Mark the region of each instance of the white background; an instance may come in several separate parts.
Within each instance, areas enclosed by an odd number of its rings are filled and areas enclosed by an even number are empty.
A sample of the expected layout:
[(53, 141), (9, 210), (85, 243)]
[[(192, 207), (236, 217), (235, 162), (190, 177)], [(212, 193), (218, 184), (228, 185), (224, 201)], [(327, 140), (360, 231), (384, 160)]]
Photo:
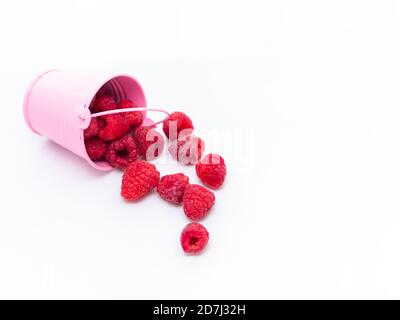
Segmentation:
[[(309, 1), (194, 1), (186, 0), (164, 1), (36, 1), (4, 1), (0, 3), (1, 180), (0, 203), (0, 298), (187, 298), (400, 298), (400, 1), (367, 0)], [(181, 110), (192, 116), (198, 134), (206, 140), (207, 151), (220, 152), (226, 159), (229, 173), (224, 187), (216, 193), (217, 202), (213, 212), (203, 221), (212, 238), (205, 252), (197, 257), (186, 257), (180, 248), (179, 234), (188, 221), (180, 208), (169, 205), (153, 194), (137, 204), (126, 204), (119, 195), (121, 172), (97, 173), (83, 161), (44, 138), (33, 134), (25, 125), (22, 114), (22, 100), (27, 85), (38, 72), (52, 68), (129, 73), (143, 84), (150, 105)], [(160, 159), (157, 164), (162, 174), (183, 171), (198, 183), (193, 169)]]

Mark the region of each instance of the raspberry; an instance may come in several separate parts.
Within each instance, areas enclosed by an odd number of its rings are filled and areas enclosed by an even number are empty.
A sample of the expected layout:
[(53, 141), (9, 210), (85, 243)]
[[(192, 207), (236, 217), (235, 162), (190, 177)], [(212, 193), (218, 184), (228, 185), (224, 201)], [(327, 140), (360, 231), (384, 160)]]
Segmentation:
[[(193, 124), (190, 118), (185, 114), (181, 112), (174, 112), (164, 121), (163, 126), (163, 130), (165, 134), (167, 137), (172, 139), (173, 140), (177, 139), (178, 135), (182, 130), (187, 129), (187, 134), (190, 134), (193, 129), (194, 129)], [(171, 133), (171, 138), (170, 136)]]
[(183, 195), (187, 186), (189, 185), (189, 178), (182, 173), (176, 173), (178, 174), (166, 175), (161, 178), (157, 187), (157, 190), (161, 198), (169, 202), (176, 204), (182, 204)]
[(86, 151), (90, 159), (94, 161), (96, 160), (100, 160), (104, 157), (107, 147), (106, 143), (96, 137), (93, 137), (86, 140), (85, 139), (85, 143)]
[(163, 152), (164, 146), (165, 141), (163, 137), (160, 133), (156, 131), (154, 127), (137, 127), (134, 132), (134, 137), (136, 141), (138, 146), (139, 154), (142, 158), (149, 161), (153, 160), (158, 157)]
[(142, 160), (137, 160), (130, 164), (125, 170), (123, 174), (121, 190), (121, 195), (124, 199), (128, 200), (133, 201), (137, 200), (141, 198), (152, 191), (158, 184), (160, 177), (160, 173), (156, 169), (154, 165)]
[(215, 203), (215, 198), (214, 193), (199, 185), (194, 184), (188, 186), (185, 191), (183, 198), (183, 208), (185, 213), (187, 217), (193, 220), (199, 220), (206, 216)]
[(187, 165), (194, 164), (199, 162), (203, 154), (205, 149), (205, 145), (203, 140), (197, 137), (193, 136), (185, 136), (178, 140), (173, 141), (170, 145), (169, 150), (170, 154), (179, 162)]
[(92, 106), (92, 111), (97, 112), (107, 111), (117, 109), (118, 107), (113, 97), (106, 95), (99, 95), (101, 96), (97, 96)]
[(134, 139), (130, 135), (126, 135), (126, 136), (120, 139), (109, 144), (106, 152), (105, 157), (111, 166), (122, 169), (127, 167), (131, 163), (137, 160), (138, 156), (136, 143)]
[(209, 187), (217, 189), (224, 183), (225, 177), (227, 173), (226, 167), (224, 159), (220, 156), (216, 154), (207, 154), (204, 158), (200, 163), (196, 164), (196, 171), (197, 175), (204, 184)]
[[(142, 123), (143, 119), (143, 115), (142, 112), (128, 112), (124, 113), (120, 113), (125, 117), (125, 120), (129, 126), (138, 126)], [(128, 100), (123, 100), (118, 104), (118, 108), (121, 109), (135, 108), (136, 106), (132, 101)]]
[(105, 141), (110, 141), (118, 139), (122, 137), (128, 133), (129, 129), (129, 125), (125, 122), (125, 118), (120, 114), (111, 114), (104, 116), (100, 117), (98, 137)]
[(91, 120), (89, 126), (84, 131), (84, 139), (86, 139), (94, 136), (97, 135), (97, 134), (99, 130), (99, 122), (97, 118), (91, 118)]
[(183, 230), (180, 237), (180, 240), (182, 248), (185, 253), (194, 254), (200, 253), (206, 246), (208, 242), (209, 238), (209, 234), (206, 228), (202, 225), (198, 223), (189, 223)]
[(99, 99), (100, 97), (108, 95), (107, 92), (106, 88), (103, 86), (98, 90), (96, 94), (93, 98), (90, 104), (90, 109), (92, 112), (97, 111), (94, 109), (96, 109), (95, 105), (96, 99)]

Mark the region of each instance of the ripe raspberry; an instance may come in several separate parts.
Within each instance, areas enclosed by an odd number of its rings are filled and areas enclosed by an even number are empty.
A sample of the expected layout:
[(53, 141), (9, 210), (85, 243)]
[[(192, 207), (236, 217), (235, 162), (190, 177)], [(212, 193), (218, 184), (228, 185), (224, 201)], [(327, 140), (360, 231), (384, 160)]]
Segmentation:
[(86, 151), (90, 159), (94, 161), (96, 160), (100, 160), (104, 157), (107, 147), (106, 143), (96, 137), (93, 137), (86, 140), (85, 139), (85, 143)]
[(131, 163), (137, 160), (138, 156), (137, 148), (135, 140), (129, 135), (127, 135), (122, 138), (109, 144), (106, 152), (105, 157), (111, 166), (122, 169), (127, 167)]
[(98, 137), (105, 141), (110, 141), (118, 139), (122, 137), (128, 133), (129, 129), (129, 125), (125, 122), (125, 118), (120, 114), (111, 114), (104, 116), (100, 117)]
[(189, 185), (189, 178), (182, 173), (176, 173), (178, 174), (166, 175), (161, 178), (157, 187), (157, 190), (161, 198), (169, 202), (176, 204), (181, 204), (183, 199), (183, 195), (187, 186)]
[(94, 102), (93, 101), (92, 110), (94, 112), (99, 112), (113, 110), (118, 108), (118, 107), (113, 97), (106, 95), (99, 95), (101, 96), (97, 96)]
[(125, 170), (123, 174), (121, 190), (121, 195), (124, 199), (132, 201), (138, 200), (147, 194), (155, 188), (158, 184), (160, 177), (160, 173), (156, 169), (154, 165), (142, 160), (137, 160), (130, 164)]
[[(138, 126), (142, 123), (143, 119), (143, 115), (142, 112), (128, 112), (124, 113), (121, 113), (125, 118), (126, 121), (129, 126)], [(135, 108), (136, 106), (132, 101), (128, 100), (123, 100), (118, 104), (118, 108), (121, 109)]]
[(214, 193), (199, 185), (194, 184), (188, 186), (185, 191), (183, 198), (183, 208), (185, 213), (187, 217), (193, 220), (199, 220), (206, 216), (206, 215), (211, 209), (215, 203), (215, 198)]
[[(172, 139), (173, 140), (177, 139), (180, 132), (185, 129), (189, 129), (188, 130), (187, 134), (190, 134), (193, 129), (194, 129), (193, 124), (190, 118), (185, 114), (181, 112), (175, 112), (171, 114), (170, 115), (167, 120), (164, 121), (163, 126), (163, 130), (164, 132), (167, 137)], [(171, 138), (170, 136), (171, 133)]]
[(109, 96), (105, 87), (105, 85), (98, 90), (96, 94), (93, 98), (90, 104), (90, 109), (92, 112), (96, 112), (95, 108), (96, 109), (95, 105), (96, 99), (98, 99), (103, 96)]
[(198, 223), (189, 223), (183, 230), (180, 237), (180, 240), (182, 248), (185, 253), (194, 254), (200, 253), (206, 246), (208, 242), (209, 238), (209, 234), (206, 228), (202, 225)]
[(97, 134), (99, 130), (99, 122), (97, 118), (91, 118), (91, 120), (89, 126), (84, 131), (84, 139), (87, 139), (96, 135), (98, 135)]
[(227, 173), (225, 162), (223, 158), (217, 154), (207, 154), (204, 158), (200, 163), (196, 164), (196, 171), (197, 175), (203, 183), (207, 186), (215, 189), (220, 187), (224, 183), (225, 177)]
[(185, 136), (178, 140), (173, 141), (170, 145), (168, 150), (173, 157), (179, 162), (186, 165), (195, 164), (199, 162), (204, 152), (205, 148), (204, 141), (200, 138), (193, 136)]
[(134, 137), (137, 143), (139, 154), (144, 160), (150, 161), (156, 159), (162, 152), (164, 148), (165, 141), (163, 137), (160, 133), (156, 131), (154, 127), (137, 127), (134, 132)]

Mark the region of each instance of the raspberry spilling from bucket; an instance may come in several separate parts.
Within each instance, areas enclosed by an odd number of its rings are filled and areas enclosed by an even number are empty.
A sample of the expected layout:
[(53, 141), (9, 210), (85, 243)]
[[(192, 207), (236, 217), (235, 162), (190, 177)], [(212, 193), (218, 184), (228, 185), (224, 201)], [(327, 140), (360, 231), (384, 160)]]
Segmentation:
[(209, 234), (206, 228), (202, 225), (198, 223), (189, 223), (183, 230), (181, 233), (180, 240), (182, 248), (185, 253), (192, 254), (197, 254), (204, 250), (204, 249), (208, 243), (209, 239)]
[[(160, 197), (167, 202), (177, 205), (182, 205), (184, 213), (190, 220), (198, 221), (207, 216), (215, 204), (215, 196), (213, 192), (202, 186), (195, 184), (190, 184), (189, 177), (182, 173), (168, 174), (160, 178), (160, 174), (155, 165), (148, 162), (158, 158), (164, 150), (165, 140), (162, 134), (153, 126), (143, 126), (144, 113), (139, 111), (129, 111), (93, 117), (83, 133), (84, 141), (88, 156), (93, 161), (107, 161), (112, 167), (122, 169), (123, 173), (121, 187), (121, 196), (126, 200), (132, 202), (138, 201), (156, 189)], [(169, 153), (179, 162), (186, 165), (195, 164), (196, 173), (202, 183), (209, 188), (217, 189), (221, 187), (224, 182), (227, 173), (224, 159), (216, 154), (209, 154), (202, 159), (205, 148), (205, 142), (200, 138), (193, 135), (194, 126), (191, 119), (184, 112), (174, 112), (163, 123), (163, 131), (169, 140)], [(209, 234), (206, 228), (198, 223), (189, 223), (183, 230), (180, 237), (181, 244), (183, 251), (189, 254), (199, 254), (206, 246), (209, 239)], [(91, 102), (90, 111), (95, 113), (120, 109), (133, 109), (138, 106), (132, 101), (116, 99), (109, 95), (109, 91), (102, 87)]]
[(182, 173), (176, 173), (178, 174), (166, 175), (161, 178), (157, 187), (157, 191), (162, 199), (168, 202), (175, 204), (181, 204), (183, 200), (183, 196), (186, 189), (189, 184), (189, 178)]
[(134, 139), (136, 140), (140, 157), (148, 161), (152, 161), (160, 156), (164, 148), (165, 141), (162, 135), (153, 127), (138, 127), (134, 132)]
[(113, 167), (123, 169), (127, 167), (131, 163), (138, 159), (138, 152), (136, 143), (132, 136), (128, 135), (120, 139), (109, 144), (106, 152), (105, 157), (109, 164)]
[(187, 187), (184, 194), (183, 199), (183, 208), (184, 212), (189, 219), (197, 221), (202, 219), (208, 214), (215, 203), (215, 197), (214, 193), (203, 187), (199, 185), (194, 184)]
[(169, 115), (168, 119), (164, 121), (163, 126), (163, 130), (167, 138), (174, 140), (177, 139), (182, 130), (185, 130), (185, 134), (191, 134), (194, 128), (192, 121), (185, 113), (181, 112), (174, 112)]
[(220, 155), (216, 154), (207, 154), (200, 163), (196, 164), (196, 174), (205, 185), (211, 188), (216, 189), (221, 187), (224, 182), (227, 171), (224, 159)]
[(200, 160), (205, 150), (205, 143), (201, 138), (191, 135), (185, 136), (178, 140), (172, 141), (168, 150), (174, 159), (175, 158), (178, 162), (187, 165), (192, 165), (197, 164)]
[(160, 174), (154, 165), (142, 160), (137, 160), (130, 164), (125, 170), (123, 174), (121, 190), (121, 194), (123, 198), (129, 201), (136, 201), (142, 198), (153, 190), (158, 184), (160, 178)]

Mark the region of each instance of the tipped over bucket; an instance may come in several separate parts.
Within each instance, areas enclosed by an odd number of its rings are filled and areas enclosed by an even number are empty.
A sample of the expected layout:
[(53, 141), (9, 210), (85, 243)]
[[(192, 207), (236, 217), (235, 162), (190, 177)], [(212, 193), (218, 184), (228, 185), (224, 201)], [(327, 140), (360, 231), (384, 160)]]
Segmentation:
[[(113, 169), (108, 163), (103, 161), (95, 162), (90, 159), (86, 151), (83, 132), (89, 125), (91, 120), (90, 105), (99, 89), (103, 87), (118, 100), (127, 99), (133, 101), (138, 108), (146, 108), (146, 102), (143, 90), (138, 82), (130, 76), (126, 75), (97, 76), (52, 70), (42, 73), (33, 81), (26, 92), (23, 107), (25, 121), (32, 131), (48, 138), (86, 160), (90, 165), (99, 170), (106, 171)], [(152, 121), (148, 119), (144, 121)]]

